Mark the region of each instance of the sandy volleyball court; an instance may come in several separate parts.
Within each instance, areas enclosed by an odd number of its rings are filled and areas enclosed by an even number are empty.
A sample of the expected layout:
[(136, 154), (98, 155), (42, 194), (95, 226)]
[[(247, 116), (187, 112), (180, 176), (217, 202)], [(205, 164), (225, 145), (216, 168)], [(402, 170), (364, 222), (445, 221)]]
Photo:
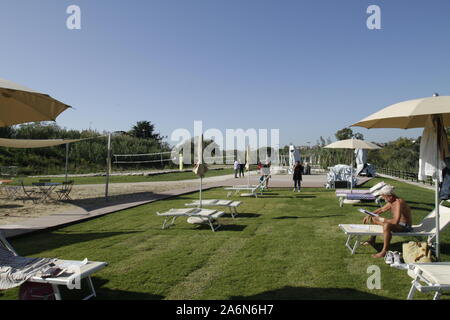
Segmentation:
[[(175, 189), (195, 188), (200, 185), (197, 178), (192, 180), (156, 182), (130, 183), (118, 183), (109, 185), (109, 202), (105, 201), (105, 184), (87, 185), (75, 185), (70, 195), (73, 201), (67, 202), (61, 202), (52, 200), (37, 204), (30, 200), (23, 201), (19, 199), (14, 201), (7, 200), (4, 194), (0, 194), (0, 225), (16, 223), (25, 219), (55, 214), (73, 210), (78, 210), (81, 208), (87, 210), (119, 202), (133, 202), (147, 199), (153, 195), (158, 193)], [(230, 175), (214, 177), (204, 179), (205, 187), (209, 184), (230, 179)]]

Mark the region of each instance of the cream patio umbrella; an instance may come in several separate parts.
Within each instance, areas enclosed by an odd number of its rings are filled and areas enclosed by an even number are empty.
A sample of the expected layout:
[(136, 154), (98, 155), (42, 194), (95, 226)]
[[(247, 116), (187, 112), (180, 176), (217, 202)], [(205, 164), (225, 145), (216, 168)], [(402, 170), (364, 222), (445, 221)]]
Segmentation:
[(46, 94), (41, 93), (12, 82), (6, 80), (0, 79), (0, 127), (8, 126), (30, 122), (43, 121), (54, 121), (60, 113), (61, 113), (71, 106), (69, 106), (53, 98)]
[[(436, 131), (436, 135), (439, 136), (439, 127), (450, 127), (450, 96), (440, 96), (436, 94), (432, 97), (417, 99), (401, 102), (387, 107), (377, 112), (354, 124), (352, 126), (364, 127), (368, 129), (375, 128), (400, 128), (404, 129), (415, 128), (422, 128), (427, 126), (427, 122), (432, 118)], [(439, 232), (439, 176), (435, 175), (435, 194), (436, 226), (436, 255), (438, 259), (440, 255)], [(436, 151), (436, 168), (439, 168), (440, 154)], [(439, 139), (437, 139), (437, 151), (444, 146), (439, 146)]]
[[(333, 149), (366, 149), (370, 150), (381, 149), (379, 146), (373, 143), (366, 141), (358, 139), (348, 139), (346, 140), (341, 140), (330, 144), (324, 147), (324, 148)], [(353, 176), (353, 170), (354, 158), (352, 154), (351, 175), (352, 178)], [(352, 193), (353, 185), (352, 187), (353, 181), (351, 181), (350, 184), (351, 188), (350, 189)]]
[(202, 180), (208, 170), (208, 168), (203, 159), (203, 134), (201, 134), (198, 139), (197, 156), (197, 162), (195, 166), (194, 167), (193, 171), (196, 175), (200, 177), (200, 181), (199, 200), (199, 208), (202, 208)]

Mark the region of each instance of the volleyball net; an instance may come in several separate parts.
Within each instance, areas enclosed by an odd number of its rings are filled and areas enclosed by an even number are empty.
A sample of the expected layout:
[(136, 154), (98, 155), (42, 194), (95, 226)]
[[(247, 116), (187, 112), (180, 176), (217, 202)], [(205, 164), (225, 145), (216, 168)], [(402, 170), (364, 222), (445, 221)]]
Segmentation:
[(162, 166), (171, 164), (175, 164), (178, 158), (179, 157), (172, 157), (172, 152), (167, 152), (154, 153), (140, 154), (112, 154), (112, 164), (119, 166), (130, 165), (140, 165), (155, 166), (159, 165)]
[[(183, 155), (169, 151), (167, 152), (152, 153), (140, 154), (112, 154), (112, 164), (118, 166), (145, 166), (149, 167), (156, 166), (167, 166), (172, 165), (176, 166), (180, 164), (180, 160), (187, 165), (193, 164), (198, 160), (193, 157), (183, 157)], [(204, 157), (204, 162), (208, 164), (232, 164), (237, 157), (229, 155), (220, 155), (222, 156), (210, 157)]]

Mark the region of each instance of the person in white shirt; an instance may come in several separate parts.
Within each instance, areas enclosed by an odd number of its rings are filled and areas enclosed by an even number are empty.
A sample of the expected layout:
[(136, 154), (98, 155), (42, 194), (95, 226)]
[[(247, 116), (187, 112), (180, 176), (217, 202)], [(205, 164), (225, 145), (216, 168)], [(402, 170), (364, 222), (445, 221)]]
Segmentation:
[(235, 178), (238, 178), (239, 169), (240, 165), (238, 160), (235, 160), (234, 165)]

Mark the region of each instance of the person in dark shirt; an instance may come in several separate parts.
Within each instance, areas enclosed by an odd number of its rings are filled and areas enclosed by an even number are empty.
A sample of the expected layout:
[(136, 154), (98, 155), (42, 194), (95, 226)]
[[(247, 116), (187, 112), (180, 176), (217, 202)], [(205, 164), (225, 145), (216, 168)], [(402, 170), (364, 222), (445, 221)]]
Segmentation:
[(298, 160), (294, 168), (293, 176), (294, 186), (294, 190), (292, 191), (296, 192), (294, 191), (300, 192), (301, 188), (301, 184), (304, 167), (303, 166)]

